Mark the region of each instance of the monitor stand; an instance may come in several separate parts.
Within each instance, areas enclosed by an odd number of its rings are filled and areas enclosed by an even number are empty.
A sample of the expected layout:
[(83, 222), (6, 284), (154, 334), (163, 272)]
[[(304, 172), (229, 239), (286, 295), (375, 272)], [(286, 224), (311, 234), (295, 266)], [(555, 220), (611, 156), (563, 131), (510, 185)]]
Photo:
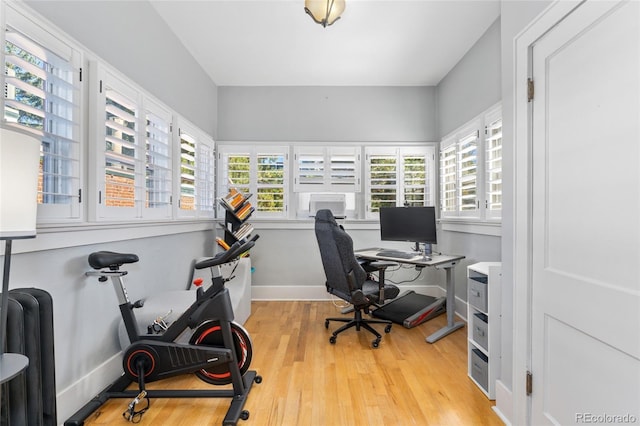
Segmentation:
[(422, 260), (424, 261), (428, 261), (432, 260), (430, 256), (432, 252), (432, 245), (429, 243), (423, 243), (422, 248), (421, 250), (420, 245), (420, 243), (416, 242), (414, 250), (417, 252), (422, 254)]

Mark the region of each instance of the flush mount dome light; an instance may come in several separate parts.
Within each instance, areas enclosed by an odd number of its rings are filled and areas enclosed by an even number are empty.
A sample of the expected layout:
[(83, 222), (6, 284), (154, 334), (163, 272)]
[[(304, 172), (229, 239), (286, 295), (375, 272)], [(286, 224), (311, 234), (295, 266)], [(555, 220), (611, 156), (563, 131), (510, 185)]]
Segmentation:
[(339, 19), (345, 8), (345, 0), (305, 0), (305, 12), (317, 23), (325, 27), (332, 25), (335, 21)]

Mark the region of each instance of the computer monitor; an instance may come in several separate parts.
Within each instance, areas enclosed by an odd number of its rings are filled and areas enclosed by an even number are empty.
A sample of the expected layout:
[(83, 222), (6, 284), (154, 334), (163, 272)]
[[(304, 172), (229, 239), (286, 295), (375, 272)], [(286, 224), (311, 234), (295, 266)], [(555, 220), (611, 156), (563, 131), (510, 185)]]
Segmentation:
[(405, 241), (414, 242), (416, 251), (420, 251), (419, 244), (424, 243), (427, 254), (431, 252), (431, 244), (437, 244), (435, 207), (431, 206), (416, 206), (412, 207), (381, 207), (379, 211), (380, 220), (381, 240), (386, 241)]

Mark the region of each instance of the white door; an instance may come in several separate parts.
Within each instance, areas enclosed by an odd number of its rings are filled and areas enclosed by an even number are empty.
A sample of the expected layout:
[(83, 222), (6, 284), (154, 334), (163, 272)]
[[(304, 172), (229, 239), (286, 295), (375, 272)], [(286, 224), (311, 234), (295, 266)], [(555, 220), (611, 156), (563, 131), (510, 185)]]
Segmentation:
[(534, 85), (532, 144), (532, 218), (531, 369), (532, 375), (531, 424), (640, 423), (640, 37), (640, 2), (588, 1), (575, 9), (533, 45), (532, 58)]

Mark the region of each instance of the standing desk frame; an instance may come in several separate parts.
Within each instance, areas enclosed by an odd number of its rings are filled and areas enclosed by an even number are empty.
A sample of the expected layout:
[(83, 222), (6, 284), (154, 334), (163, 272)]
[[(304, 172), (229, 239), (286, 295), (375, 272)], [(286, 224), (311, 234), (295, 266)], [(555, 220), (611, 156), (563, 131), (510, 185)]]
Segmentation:
[(380, 248), (367, 248), (354, 251), (356, 258), (376, 261), (382, 260), (405, 264), (427, 267), (432, 267), (445, 270), (446, 276), (446, 303), (447, 325), (432, 334), (426, 338), (426, 342), (433, 343), (458, 329), (464, 327), (464, 322), (455, 322), (455, 282), (453, 274), (453, 269), (456, 264), (466, 256), (458, 255), (430, 255), (430, 260), (426, 260), (420, 253), (409, 259), (393, 257), (377, 256), (378, 252), (386, 249)]

